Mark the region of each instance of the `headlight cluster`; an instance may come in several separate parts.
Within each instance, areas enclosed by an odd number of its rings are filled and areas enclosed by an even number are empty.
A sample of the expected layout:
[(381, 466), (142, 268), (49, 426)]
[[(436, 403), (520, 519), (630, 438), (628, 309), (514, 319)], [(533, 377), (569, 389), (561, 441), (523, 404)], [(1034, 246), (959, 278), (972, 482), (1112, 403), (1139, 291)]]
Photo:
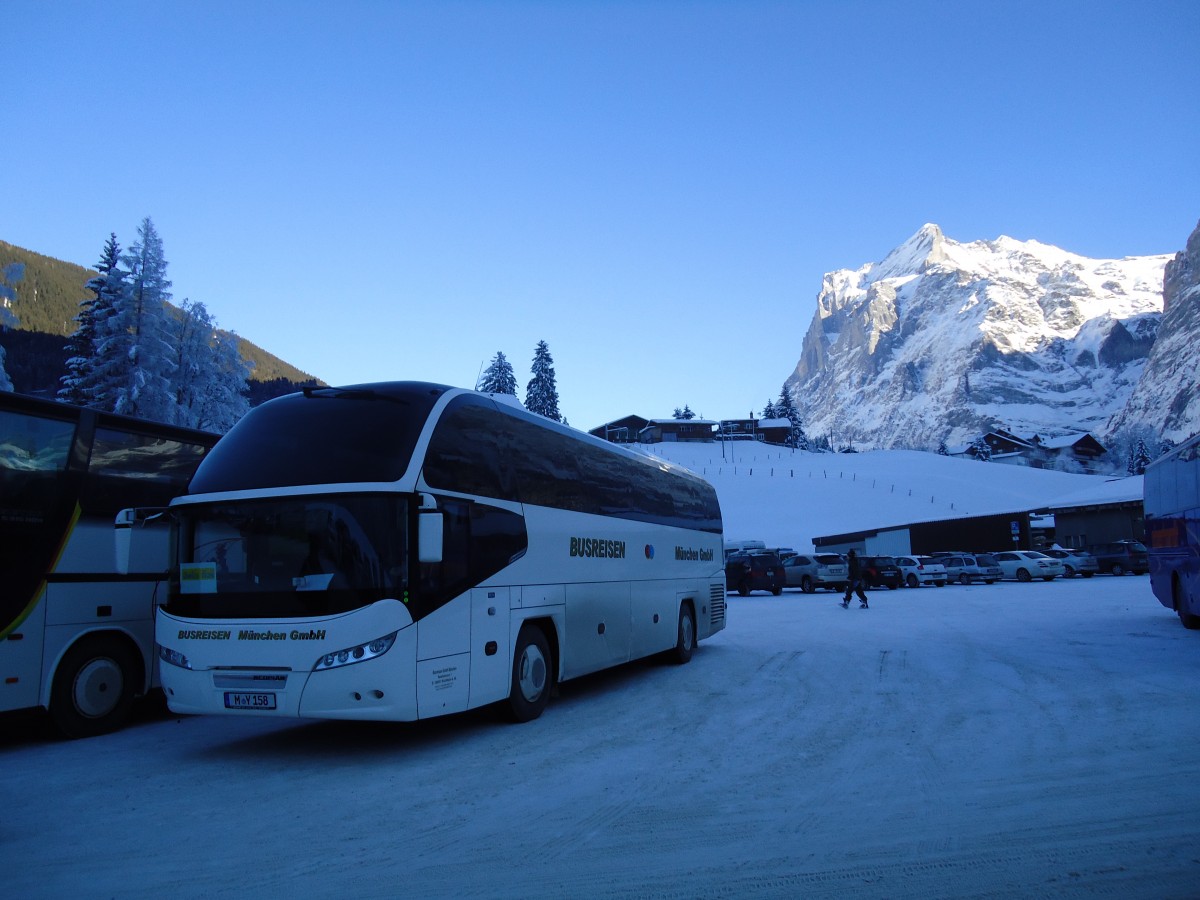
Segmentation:
[(353, 647), (325, 654), (317, 660), (313, 668), (314, 672), (332, 669), (372, 659), (380, 656), (387, 652), (395, 642), (398, 632), (393, 633)]
[(192, 669), (190, 662), (186, 656), (178, 651), (159, 645), (158, 650), (159, 658), (163, 661), (177, 667), (190, 670)]

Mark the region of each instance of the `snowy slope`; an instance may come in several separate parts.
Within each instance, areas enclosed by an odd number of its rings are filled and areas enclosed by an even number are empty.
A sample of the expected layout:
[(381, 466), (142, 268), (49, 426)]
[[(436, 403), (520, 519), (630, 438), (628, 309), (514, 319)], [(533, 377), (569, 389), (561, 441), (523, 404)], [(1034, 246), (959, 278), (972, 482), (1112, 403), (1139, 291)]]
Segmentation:
[(927, 452), (898, 450), (840, 454), (809, 453), (747, 441), (726, 443), (665, 443), (641, 446), (641, 450), (693, 470), (715, 486), (721, 504), (727, 540), (761, 539), (771, 545), (810, 550), (814, 536), (965, 516), (1009, 512), (1051, 505), (1055, 500), (1105, 485), (1113, 479), (1102, 476), (1072, 474), (997, 463), (950, 458)]
[(939, 440), (954, 444), (995, 426), (1052, 434), (1073, 431), (1099, 431), (1123, 407), (1140, 375), (1161, 319), (1163, 272), (1168, 255), (1095, 261), (1046, 244), (1006, 238), (962, 244), (944, 236), (936, 225), (927, 225), (879, 262), (827, 274), (817, 300), (818, 310), (805, 337), (799, 362), (787, 380), (809, 436), (831, 435), (837, 445), (849, 440), (877, 447), (935, 448)]

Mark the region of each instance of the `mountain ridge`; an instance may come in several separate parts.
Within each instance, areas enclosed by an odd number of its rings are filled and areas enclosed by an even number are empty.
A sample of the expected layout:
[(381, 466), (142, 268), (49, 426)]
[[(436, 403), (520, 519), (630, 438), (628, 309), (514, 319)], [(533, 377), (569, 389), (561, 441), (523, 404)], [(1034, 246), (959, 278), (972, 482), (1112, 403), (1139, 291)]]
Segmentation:
[[(13, 286), (17, 297), (11, 307), (18, 320), (15, 330), (67, 337), (74, 332), (80, 301), (88, 296), (86, 282), (97, 274), (95, 270), (38, 253), (0, 240), (0, 270), (10, 263), (22, 263), (25, 267), (24, 277)], [(246, 338), (238, 333), (239, 349), (244, 360), (254, 363), (250, 376), (252, 382), (269, 382), (279, 380), (292, 383), (310, 383), (318, 380)], [(5, 365), (20, 366), (23, 361), (10, 358)], [(37, 385), (44, 391), (47, 386)]]
[(1056, 433), (1087, 431), (1106, 434), (1140, 378), (1162, 320), (1162, 282), (1169, 254), (1096, 261), (1048, 244), (1003, 237), (988, 241), (958, 242), (930, 222), (876, 262), (824, 274), (816, 311), (802, 342), (799, 360), (786, 380), (809, 436), (831, 436), (837, 446), (851, 441), (881, 448), (934, 449), (941, 440), (951, 445), (998, 426), (1017, 431)]

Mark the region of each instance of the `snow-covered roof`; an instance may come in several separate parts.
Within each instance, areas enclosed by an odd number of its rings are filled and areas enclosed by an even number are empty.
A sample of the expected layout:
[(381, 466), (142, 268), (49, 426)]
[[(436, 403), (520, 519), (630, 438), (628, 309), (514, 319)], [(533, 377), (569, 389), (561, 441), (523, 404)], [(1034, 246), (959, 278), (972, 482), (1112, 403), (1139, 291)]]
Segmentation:
[(1070, 447), (1091, 436), (1088, 432), (1077, 433), (1046, 438), (1041, 439), (1041, 444), (1044, 448), (1051, 449), (1062, 449)]
[(790, 420), (785, 418), (778, 418), (760, 419), (758, 423), (758, 428), (790, 428), (792, 424)]
[(1144, 495), (1143, 476), (1139, 475), (1105, 481), (1056, 498), (1047, 505), (1052, 511), (1101, 504), (1141, 501)]
[(664, 418), (660, 419), (652, 419), (648, 420), (650, 425), (681, 424), (694, 424), (716, 426), (720, 423), (716, 421), (698, 418), (689, 419), (669, 418)]

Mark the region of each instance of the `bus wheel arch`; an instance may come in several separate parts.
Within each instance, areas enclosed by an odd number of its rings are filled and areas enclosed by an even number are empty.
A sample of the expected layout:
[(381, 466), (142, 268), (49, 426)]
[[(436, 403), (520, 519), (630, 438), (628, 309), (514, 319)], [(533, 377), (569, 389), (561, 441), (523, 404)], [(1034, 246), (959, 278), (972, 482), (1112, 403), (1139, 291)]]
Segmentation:
[(697, 634), (696, 614), (693, 601), (689, 598), (682, 601), (679, 608), (677, 630), (677, 640), (674, 649), (669, 652), (670, 659), (674, 662), (681, 665), (689, 662), (697, 646), (698, 639)]
[(92, 632), (81, 637), (64, 653), (55, 670), (51, 690), (49, 707), (52, 719), (61, 733), (70, 738), (90, 737), (111, 732), (122, 726), (129, 717), (135, 696), (141, 691), (145, 676), (140, 652), (129, 637), (118, 632)]
[(1188, 599), (1185, 594), (1178, 573), (1173, 573), (1172, 578), (1172, 596), (1174, 608), (1183, 626), (1190, 630), (1200, 630), (1200, 615), (1195, 615), (1188, 612)]
[(557, 655), (553, 650), (544, 624), (539, 620), (527, 620), (521, 626), (514, 649), (508, 709), (511, 718), (517, 722), (528, 722), (539, 717), (546, 707), (556, 681)]

